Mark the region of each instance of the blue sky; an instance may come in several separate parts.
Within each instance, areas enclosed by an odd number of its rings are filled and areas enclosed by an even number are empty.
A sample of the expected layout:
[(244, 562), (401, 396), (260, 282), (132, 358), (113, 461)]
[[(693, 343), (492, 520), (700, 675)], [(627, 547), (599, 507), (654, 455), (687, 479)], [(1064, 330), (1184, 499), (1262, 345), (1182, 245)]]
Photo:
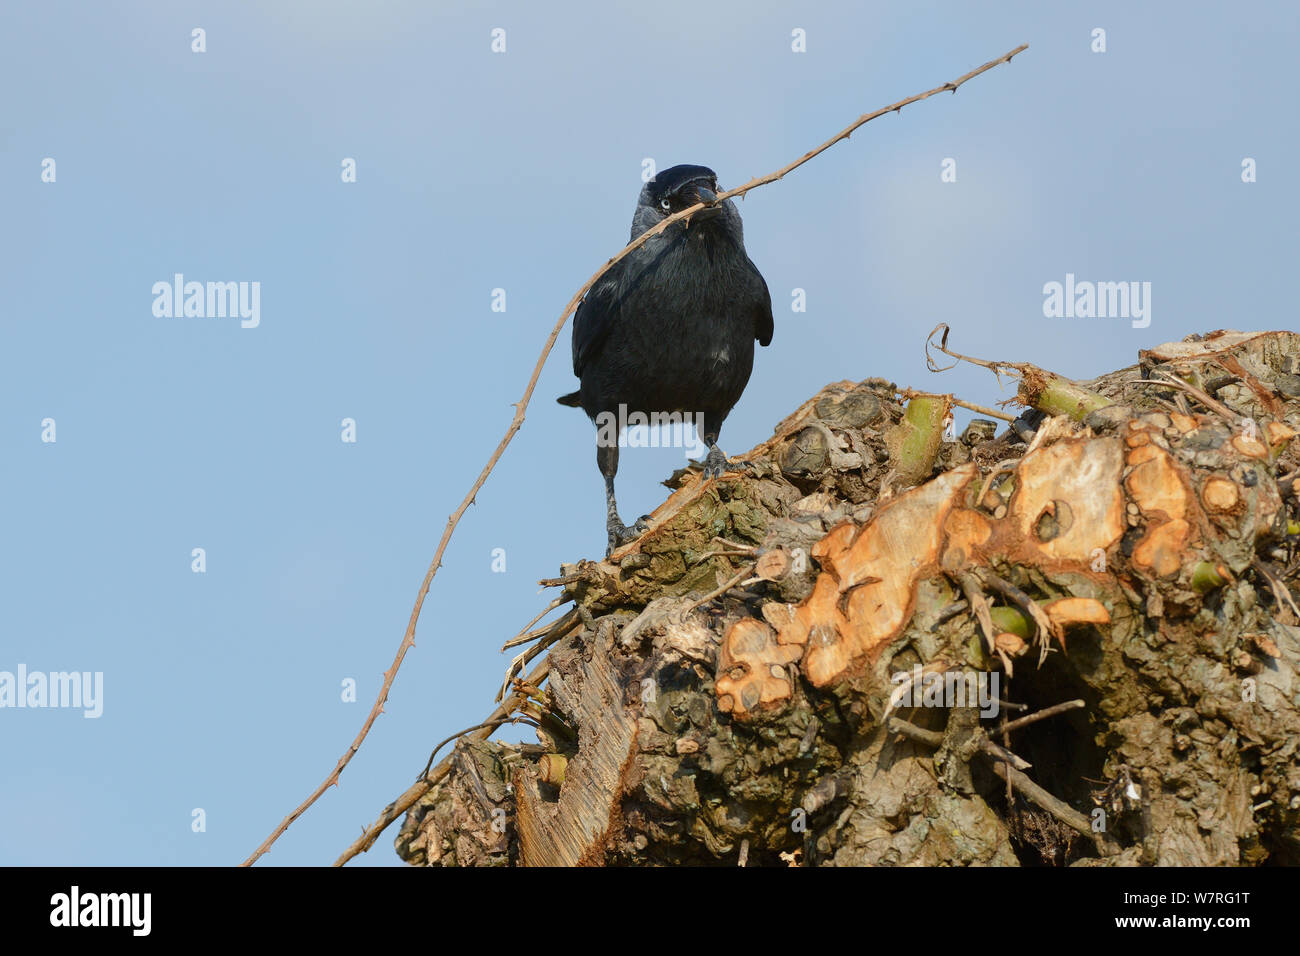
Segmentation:
[[(0, 864), (229, 864), (244, 858), (327, 773), (359, 728), (395, 650), (442, 527), (504, 431), (545, 338), (567, 298), (625, 241), (645, 161), (710, 165), (728, 187), (784, 165), (864, 113), (954, 78), (1026, 41), (1030, 50), (960, 89), (877, 120), (811, 163), (741, 202), (748, 250), (772, 289), (777, 331), (723, 432), (722, 448), (738, 455), (826, 381), (878, 376), (988, 404), (1008, 395), (977, 369), (928, 374), (921, 345), (936, 322), (950, 323), (954, 348), (1086, 377), (1134, 362), (1139, 349), (1215, 328), (1294, 328), (1295, 177), (1284, 166), (1300, 152), (1291, 89), (1300, 7), (1276, 1), (1239, 9), (1211, 3), (569, 4), (14, 2), (0, 10), (0, 289), (0, 670), (103, 672), (103, 715), (93, 720), (72, 709), (0, 709)], [(433, 742), (486, 716), (508, 659), (497, 648), (548, 601), (535, 584), (566, 562), (603, 553), (604, 509), (590, 423), (552, 398), (573, 388), (567, 328), (549, 362), (524, 425), (453, 540), (386, 712), (340, 783), (287, 832), (261, 865), (329, 863), (417, 775)], [(1083, 280), (1151, 282), (1151, 321), (1044, 318), (1043, 286), (1070, 273)], [(180, 272), (189, 280), (260, 282), (260, 321), (154, 316), (152, 286)], [(628, 520), (657, 506), (681, 449), (625, 450), (617, 487)], [(356, 865), (394, 865), (390, 830)], [(358, 703), (340, 700), (345, 679), (357, 680)], [(342, 419), (356, 420), (356, 443), (341, 441)], [(206, 30), (206, 53), (191, 51), (193, 28)], [(506, 52), (491, 52), (492, 29), (505, 29)], [(357, 182), (340, 181), (346, 157), (356, 160)], [(1242, 182), (1243, 159), (1256, 160), (1257, 182)], [(192, 549), (204, 548), (206, 572), (192, 572)], [(791, 51), (793, 29), (806, 31), (806, 52)], [(492, 311), (492, 290), (506, 290), (506, 312)], [(1092, 52), (1094, 28), (1106, 30), (1106, 52)], [(956, 182), (940, 181), (946, 158), (956, 160)], [(494, 548), (505, 549), (506, 572), (492, 572)], [(43, 420), (55, 420), (57, 441), (42, 442)]]

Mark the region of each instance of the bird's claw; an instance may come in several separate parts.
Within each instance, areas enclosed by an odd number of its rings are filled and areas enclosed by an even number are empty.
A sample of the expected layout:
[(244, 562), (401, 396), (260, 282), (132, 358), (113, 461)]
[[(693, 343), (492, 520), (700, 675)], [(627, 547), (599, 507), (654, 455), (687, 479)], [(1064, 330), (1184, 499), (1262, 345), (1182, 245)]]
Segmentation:
[(702, 464), (702, 476), (705, 481), (711, 478), (719, 478), (728, 471), (744, 470), (752, 473), (756, 470), (754, 464), (746, 460), (729, 461), (725, 455), (715, 446), (709, 453)]
[(636, 540), (644, 534), (650, 527), (650, 516), (644, 515), (630, 528), (617, 519), (612, 519), (608, 526), (608, 539), (606, 557), (607, 559), (617, 548)]

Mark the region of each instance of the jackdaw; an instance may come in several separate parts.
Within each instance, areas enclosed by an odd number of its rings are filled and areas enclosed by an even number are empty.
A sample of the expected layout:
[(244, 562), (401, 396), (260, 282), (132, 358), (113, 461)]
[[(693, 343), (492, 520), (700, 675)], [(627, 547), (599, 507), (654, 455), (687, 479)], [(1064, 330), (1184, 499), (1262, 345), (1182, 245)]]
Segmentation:
[(685, 221), (676, 223), (615, 264), (588, 292), (575, 314), (572, 343), (574, 373), (581, 381), (579, 390), (558, 398), (560, 404), (582, 408), (597, 425), (597, 464), (605, 480), (609, 553), (644, 530), (644, 519), (630, 530), (620, 521), (613, 488), (619, 457), (618, 439), (628, 415), (638, 412), (646, 416), (680, 413), (703, 426), (697, 429), (708, 448), (703, 477), (717, 477), (727, 469), (727, 458), (717, 445), (722, 424), (742, 394), (752, 371), (755, 340), (767, 347), (773, 335), (773, 316), (767, 284), (744, 250), (742, 220), (732, 201), (717, 203), (717, 175), (705, 166), (679, 165), (663, 171), (643, 186), (633, 215), (630, 242), (673, 213), (700, 202), (712, 203)]

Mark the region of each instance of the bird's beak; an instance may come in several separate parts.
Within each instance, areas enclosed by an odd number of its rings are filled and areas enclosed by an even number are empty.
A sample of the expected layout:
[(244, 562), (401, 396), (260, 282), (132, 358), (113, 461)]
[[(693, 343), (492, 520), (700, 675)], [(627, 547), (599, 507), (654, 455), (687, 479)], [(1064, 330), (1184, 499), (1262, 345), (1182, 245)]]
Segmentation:
[[(697, 201), (709, 204), (715, 204), (717, 201), (717, 194), (705, 186), (701, 185), (696, 189)], [(712, 218), (721, 214), (723, 210), (721, 205), (707, 205), (706, 208), (697, 213), (695, 218), (702, 220)]]

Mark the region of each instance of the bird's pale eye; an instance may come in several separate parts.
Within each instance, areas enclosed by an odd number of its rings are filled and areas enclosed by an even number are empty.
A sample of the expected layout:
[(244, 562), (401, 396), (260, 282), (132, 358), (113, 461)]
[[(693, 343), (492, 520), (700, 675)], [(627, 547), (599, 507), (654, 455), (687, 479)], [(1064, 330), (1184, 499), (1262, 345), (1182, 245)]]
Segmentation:
[(671, 203), (668, 198), (664, 198), (659, 201), (659, 209), (666, 214), (671, 212)]

